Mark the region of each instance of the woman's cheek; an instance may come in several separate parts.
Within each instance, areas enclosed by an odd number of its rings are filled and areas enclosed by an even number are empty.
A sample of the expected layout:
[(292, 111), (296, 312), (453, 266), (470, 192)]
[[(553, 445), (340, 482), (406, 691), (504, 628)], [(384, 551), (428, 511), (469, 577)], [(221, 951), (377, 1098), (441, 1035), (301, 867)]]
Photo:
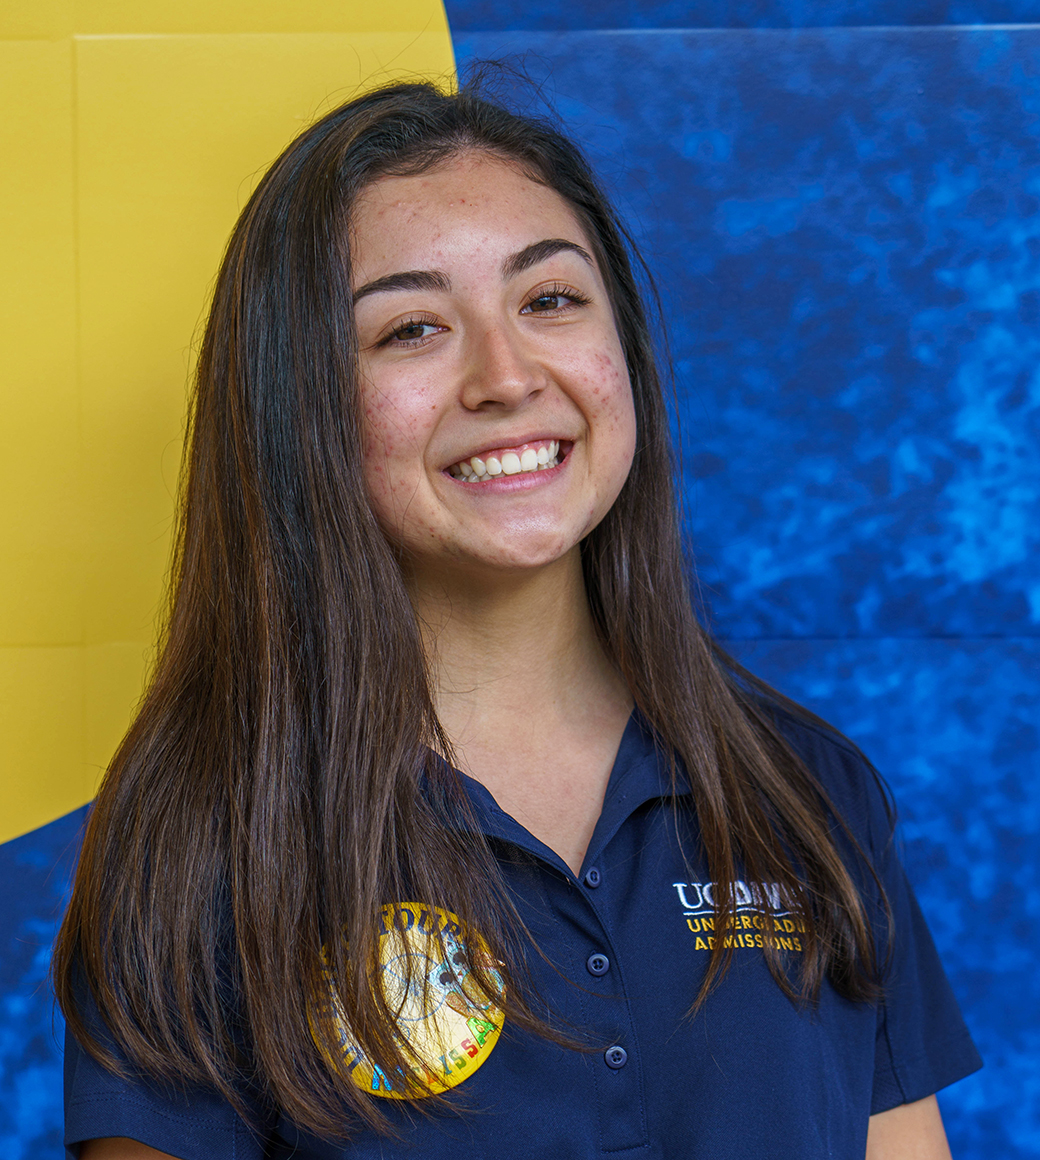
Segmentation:
[(393, 540), (400, 541), (405, 533), (404, 523), (420, 489), (425, 471), (425, 450), (432, 426), (430, 408), (422, 403), (422, 392), (411, 391), (402, 396), (420, 404), (407, 409), (399, 405), (400, 392), (384, 390), (366, 400), (364, 410), (363, 453), (363, 472), (372, 508), (384, 530)]
[(394, 462), (397, 451), (397, 432), (385, 408), (371, 401), (364, 407), (364, 425), (362, 449), (364, 478), (374, 512), (386, 530), (391, 531), (397, 522), (394, 512), (395, 505), (393, 501), (394, 483), (398, 476)]
[(603, 369), (602, 388), (598, 389), (608, 436), (619, 466), (623, 468), (623, 474), (627, 476), (634, 454), (636, 442), (636, 422), (634, 400), (629, 375), (623, 363), (619, 364), (607, 356), (602, 356), (605, 364)]

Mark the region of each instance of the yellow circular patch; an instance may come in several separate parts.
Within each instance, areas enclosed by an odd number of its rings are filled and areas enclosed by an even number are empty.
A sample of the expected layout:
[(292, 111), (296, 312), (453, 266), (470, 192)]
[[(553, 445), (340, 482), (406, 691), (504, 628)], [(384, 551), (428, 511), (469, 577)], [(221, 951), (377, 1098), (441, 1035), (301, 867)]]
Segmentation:
[(348, 1069), (352, 1079), (360, 1088), (385, 1098), (414, 1098), (418, 1095), (442, 1093), (458, 1085), (479, 1068), (496, 1045), (505, 1017), (497, 1003), (484, 996), (471, 977), (471, 963), (479, 963), (502, 995), (502, 979), (481, 936), (467, 931), (465, 939), (457, 916), (446, 910), (410, 902), (390, 903), (382, 908), (377, 980), (391, 1009), (400, 1012), (398, 1023), (409, 1048), (416, 1057), (410, 1073), (426, 1091), (416, 1092), (414, 1083), (407, 1089), (404, 1076), (389, 1076), (371, 1062), (355, 1042), (330, 976), (326, 975), (331, 1002), (326, 1011), (332, 1018), (340, 1052), (336, 1064)]

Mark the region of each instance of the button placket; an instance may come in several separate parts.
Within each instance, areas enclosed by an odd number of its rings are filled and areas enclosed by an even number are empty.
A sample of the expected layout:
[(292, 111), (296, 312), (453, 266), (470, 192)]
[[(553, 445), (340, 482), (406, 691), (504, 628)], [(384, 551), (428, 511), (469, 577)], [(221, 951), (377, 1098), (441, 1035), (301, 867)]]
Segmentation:
[(643, 1098), (643, 1080), (634, 1025), (616, 949), (613, 945), (606, 917), (611, 901), (605, 875), (598, 866), (590, 866), (577, 881), (570, 879), (571, 884), (580, 887), (550, 904), (563, 921), (568, 917), (576, 929), (581, 929), (586, 940), (584, 984), (579, 986), (585, 1026), (593, 1043), (597, 1038), (602, 1046), (591, 1075), (596, 1091), (601, 1149), (610, 1152), (646, 1146), (647, 1136)]

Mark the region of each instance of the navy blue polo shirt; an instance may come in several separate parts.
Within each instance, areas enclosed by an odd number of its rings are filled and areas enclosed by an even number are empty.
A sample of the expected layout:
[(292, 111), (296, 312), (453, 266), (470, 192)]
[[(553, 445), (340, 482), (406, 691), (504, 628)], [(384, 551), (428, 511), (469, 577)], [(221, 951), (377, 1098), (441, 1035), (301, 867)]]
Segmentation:
[[(484, 1062), (448, 1095), (460, 1108), (427, 1116), (396, 1100), (381, 1101), (397, 1127), (397, 1140), (362, 1132), (344, 1146), (325, 1143), (258, 1109), (259, 1135), (211, 1092), (170, 1093), (148, 1082), (119, 1080), (95, 1063), (69, 1038), (66, 1047), (66, 1143), (74, 1156), (77, 1141), (104, 1136), (128, 1136), (185, 1160), (366, 1160), (400, 1158), (655, 1158), (711, 1155), (716, 1160), (862, 1157), (869, 1115), (925, 1097), (982, 1065), (957, 1008), (916, 901), (895, 854), (882, 792), (860, 757), (825, 731), (784, 718), (783, 731), (816, 775), (879, 872), (894, 914), (895, 936), (882, 1004), (852, 1004), (825, 983), (818, 1006), (795, 1006), (768, 973), (761, 949), (762, 913), (771, 909), (792, 965), (801, 951), (797, 918), (785, 913), (783, 896), (770, 883), (738, 882), (735, 920), (726, 932), (715, 930), (713, 885), (697, 859), (696, 823), (684, 785), (674, 802), (667, 765), (636, 713), (623, 735), (599, 820), (579, 875), (499, 807), (485, 788), (465, 779), (481, 824), (493, 842), (521, 914), (549, 962), (530, 954), (530, 978), (558, 1022), (585, 1037), (591, 1050), (571, 1051), (506, 1025)], [(693, 1019), (688, 1015), (716, 936), (732, 940), (733, 960), (723, 981)], [(859, 876), (873, 913), (870, 874)]]

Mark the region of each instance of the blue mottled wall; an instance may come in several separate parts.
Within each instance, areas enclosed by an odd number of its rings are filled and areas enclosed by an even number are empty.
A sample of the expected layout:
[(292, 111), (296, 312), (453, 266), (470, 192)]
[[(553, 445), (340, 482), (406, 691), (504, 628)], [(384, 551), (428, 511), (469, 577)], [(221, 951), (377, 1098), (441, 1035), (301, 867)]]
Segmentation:
[(47, 982), (50, 952), (67, 898), (80, 838), (83, 810), (79, 810), (19, 839), (0, 845), (0, 1120), (0, 1155), (6, 1160), (58, 1160), (65, 1155), (62, 1143), (61, 1047), (64, 1027)]
[[(1040, 979), (1035, 966), (1040, 900), (1040, 565), (1040, 27), (950, 27), (1040, 22), (1040, 3), (1023, 0), (773, 0), (573, 0), (447, 1), (459, 60), (518, 53), (580, 137), (618, 198), (661, 284), (677, 373), (687, 522), (716, 627), (750, 666), (839, 725), (872, 755), (898, 795), (908, 865), (987, 1067), (943, 1095), (944, 1114), (957, 1160), (1016, 1160), (1040, 1155)], [(77, 813), (0, 849), (0, 1150), (8, 1160), (59, 1160), (60, 1036), (45, 983), (46, 960), (67, 885), (80, 819)]]
[(1040, 22), (1037, 0), (567, 0), (526, 0), (522, 3), (505, 3), (501, 0), (446, 0), (445, 5), (453, 33), (462, 34), (478, 31), (543, 31), (657, 29), (771, 28), (989, 25)]
[(749, 666), (838, 725), (865, 748), (891, 783), (900, 807), (905, 858), (987, 1067), (941, 1098), (955, 1158), (973, 1160), (1040, 1156), (1040, 979), (1035, 966), (1040, 897), (1040, 27), (992, 27), (1040, 19), (1040, 4), (1018, 2), (702, 3), (532, 0), (505, 13), (492, 0), (447, 0), (459, 61), (515, 54), (576, 132), (622, 206), (661, 286), (678, 384), (687, 526), (716, 630)]

